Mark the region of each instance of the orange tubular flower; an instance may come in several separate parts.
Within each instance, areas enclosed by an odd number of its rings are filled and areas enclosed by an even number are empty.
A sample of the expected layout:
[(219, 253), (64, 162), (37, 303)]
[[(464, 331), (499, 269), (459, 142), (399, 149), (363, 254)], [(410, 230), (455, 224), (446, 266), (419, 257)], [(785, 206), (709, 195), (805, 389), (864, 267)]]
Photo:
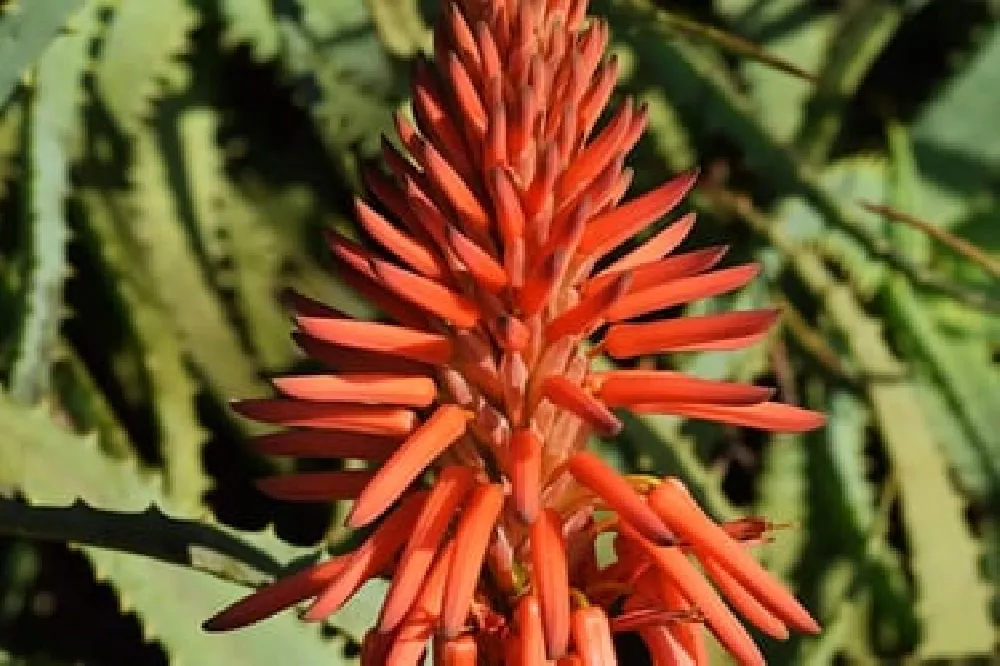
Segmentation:
[[(718, 525), (700, 509), (679, 481), (624, 477), (585, 449), (590, 435), (615, 436), (623, 426), (616, 409), (667, 414), (782, 432), (802, 432), (822, 425), (822, 415), (773, 401), (768, 388), (698, 378), (667, 370), (592, 370), (591, 361), (598, 352), (623, 360), (645, 354), (737, 349), (761, 340), (778, 316), (773, 309), (654, 320), (661, 310), (738, 289), (756, 277), (757, 265), (718, 268), (726, 247), (675, 253), (695, 224), (692, 213), (650, 230), (675, 209), (695, 183), (691, 172), (623, 203), (632, 175), (623, 162), (646, 124), (646, 109), (627, 100), (598, 123), (610, 99), (619, 67), (615, 58), (602, 59), (610, 35), (606, 22), (585, 17), (587, 0), (461, 0), (445, 7), (435, 34), (434, 61), (417, 63), (412, 90), (413, 120), (398, 115), (399, 146), (382, 145), (388, 173), (366, 173), (371, 198), (355, 203), (361, 243), (332, 232), (327, 236), (340, 277), (384, 313), (382, 321), (361, 321), (300, 295), (290, 294), (301, 350), (330, 369), (327, 373), (275, 379), (278, 397), (237, 401), (238, 414), (286, 429), (254, 438), (253, 447), (265, 455), (365, 461), (366, 467), (292, 474), (259, 481), (262, 493), (295, 502), (354, 499), (349, 525), (372, 529), (358, 549), (289, 576), (225, 609), (204, 625), (214, 632), (242, 627), (307, 600), (306, 620), (320, 620), (335, 612), (369, 579), (385, 575), (392, 581), (381, 616), (362, 644), (363, 665), (410, 666), (421, 662), (429, 639), (438, 664), (614, 665), (614, 633), (638, 632), (656, 664), (706, 664), (706, 628), (742, 665), (764, 662), (738, 615), (774, 638), (819, 630), (813, 618), (749, 554), (773, 526), (756, 516)], [(613, 533), (616, 561), (599, 567), (594, 544), (601, 533)]]

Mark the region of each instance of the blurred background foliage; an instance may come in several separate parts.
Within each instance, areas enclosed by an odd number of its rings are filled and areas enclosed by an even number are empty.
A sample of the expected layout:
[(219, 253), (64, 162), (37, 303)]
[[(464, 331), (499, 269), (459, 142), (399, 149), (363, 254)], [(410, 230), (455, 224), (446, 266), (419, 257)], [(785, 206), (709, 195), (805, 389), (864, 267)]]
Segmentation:
[[(299, 366), (280, 295), (289, 286), (358, 313), (366, 311), (325, 269), (321, 229), (348, 223), (360, 163), (375, 159), (392, 112), (406, 103), (407, 74), (439, 9), (434, 0), (7, 0), (0, 2), (0, 600), (0, 664), (338, 664), (356, 659), (358, 637), (377, 608), (380, 589), (373, 584), (322, 630), (298, 623), (291, 612), (233, 636), (206, 636), (199, 621), (252, 586), (351, 542), (338, 526), (343, 507), (286, 506), (260, 496), (252, 480), (279, 465), (256, 457), (241, 444), (250, 427), (227, 411), (228, 398), (267, 394), (267, 377)], [(993, 659), (1000, 616), (1000, 205), (1000, 5), (984, 0), (595, 0), (591, 13), (608, 17), (624, 73), (620, 90), (649, 104), (651, 128), (631, 159), (639, 192), (692, 165), (702, 165), (703, 181), (692, 202), (702, 216), (695, 243), (728, 242), (733, 262), (755, 257), (765, 264), (765, 277), (735, 297), (699, 304), (694, 310), (779, 305), (783, 324), (765, 343), (743, 353), (689, 355), (664, 361), (706, 376), (772, 383), (786, 400), (827, 411), (830, 425), (814, 435), (780, 437), (659, 417), (629, 420), (625, 438), (600, 448), (619, 467), (683, 475), (717, 517), (758, 512), (791, 524), (761, 556), (822, 618), (824, 634), (764, 645), (774, 664), (854, 664)], [(643, 663), (627, 635), (620, 646), (631, 663)]]

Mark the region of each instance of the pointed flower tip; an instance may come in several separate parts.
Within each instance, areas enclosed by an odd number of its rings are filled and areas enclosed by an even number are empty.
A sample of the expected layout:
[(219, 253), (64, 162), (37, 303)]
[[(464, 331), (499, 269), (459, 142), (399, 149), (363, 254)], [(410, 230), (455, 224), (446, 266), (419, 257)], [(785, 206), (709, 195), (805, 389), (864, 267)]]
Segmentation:
[(369, 484), (361, 492), (348, 517), (348, 524), (355, 529), (362, 527), (372, 522), (386, 511), (391, 504), (396, 501), (416, 478), (446, 449), (464, 435), (469, 422), (469, 412), (453, 404), (441, 405), (409, 438), (407, 438), (379, 470)]
[(348, 561), (346, 557), (335, 557), (297, 572), (255, 592), (231, 604), (204, 622), (202, 626), (208, 632), (223, 632), (247, 627), (289, 608), (321, 591), (324, 586), (341, 574)]
[(362, 528), (372, 523), (388, 507), (383, 508), (377, 512), (371, 511), (355, 502), (349, 511), (345, 521), (346, 525), (352, 529), (357, 530)]
[(475, 303), (436, 282), (410, 272), (382, 259), (371, 259), (371, 267), (380, 284), (395, 296), (407, 301), (431, 314), (444, 320), (459, 328), (470, 328), (475, 326), (480, 318), (480, 314)]
[(651, 507), (667, 526), (691, 544), (695, 551), (705, 553), (717, 562), (721, 568), (744, 588), (748, 596), (774, 616), (795, 629), (811, 632), (818, 629), (815, 621), (804, 607), (775, 579), (746, 552), (745, 548), (731, 537), (700, 508), (679, 480), (671, 479), (660, 484), (650, 495), (649, 502)]
[(227, 629), (224, 623), (220, 619), (220, 615), (217, 615), (204, 621), (201, 626), (203, 631), (211, 633), (217, 633), (225, 631)]
[[(234, 603), (203, 622), (201, 626), (204, 631), (211, 633), (221, 633), (241, 629), (252, 625), (282, 610), (282, 607), (273, 606), (265, 601), (258, 602), (258, 596), (254, 594)], [(290, 604), (296, 600), (290, 599)]]
[(827, 417), (824, 413), (812, 411), (810, 414), (812, 414), (812, 419), (811, 423), (807, 422), (805, 430), (814, 430), (825, 426), (827, 422)]
[(568, 462), (568, 469), (579, 483), (587, 487), (618, 513), (621, 520), (651, 542), (664, 545), (673, 543), (674, 539), (672, 533), (639, 493), (615, 470), (593, 453), (581, 452), (574, 455)]
[(811, 431), (823, 425), (826, 419), (824, 414), (782, 403), (772, 402), (763, 402), (758, 404), (746, 405), (700, 404), (682, 403), (666, 403), (637, 405), (633, 407), (634, 411), (645, 413), (662, 413), (723, 423), (736, 426), (755, 428), (774, 432), (799, 433)]
[(764, 403), (774, 394), (773, 388), (697, 378), (670, 371), (643, 371), (621, 370), (605, 372), (602, 376), (598, 395), (606, 403), (613, 406), (636, 405), (664, 402), (689, 402), (711, 405), (750, 405)]
[(788, 639), (789, 633), (787, 626), (764, 606), (726, 571), (725, 567), (711, 557), (696, 551), (697, 555), (709, 577), (715, 582), (716, 586), (729, 601), (733, 608), (744, 618), (757, 627), (767, 635), (779, 640)]
[(822, 632), (822, 628), (818, 621), (813, 618), (807, 611), (806, 615), (808, 620), (794, 627), (801, 632), (815, 635)]
[(575, 414), (602, 435), (611, 436), (618, 434), (622, 428), (622, 423), (610, 410), (606, 404), (580, 386), (560, 375), (554, 375), (545, 379), (542, 385), (542, 394), (554, 404)]

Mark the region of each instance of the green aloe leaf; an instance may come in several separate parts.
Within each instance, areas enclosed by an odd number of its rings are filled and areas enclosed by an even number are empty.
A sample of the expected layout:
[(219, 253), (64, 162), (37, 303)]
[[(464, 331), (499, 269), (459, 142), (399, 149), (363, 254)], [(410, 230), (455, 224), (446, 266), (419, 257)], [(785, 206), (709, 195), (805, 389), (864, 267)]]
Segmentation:
[(222, 45), (227, 48), (234, 48), (244, 44), (249, 45), (255, 59), (260, 62), (271, 60), (277, 56), (280, 46), (280, 35), (277, 29), (276, 18), (270, 0), (220, 0), (220, 7), (225, 25), (225, 29), (222, 38)]
[[(276, 296), (290, 285), (314, 297), (334, 302), (340, 297), (336, 281), (306, 251), (306, 231), (286, 205), (264, 199), (264, 207), (259, 207), (227, 176), (225, 151), (217, 144), (221, 118), (211, 107), (190, 107), (179, 118), (177, 124), (185, 178), (186, 209), (191, 211), (197, 246), (202, 254), (211, 282), (231, 294), (233, 317), (243, 339), (248, 340), (255, 358), (266, 371), (285, 370), (296, 358), (289, 332), (289, 317)], [(260, 390), (255, 386), (248, 385), (241, 390)], [(273, 210), (274, 219), (267, 219)]]
[(19, 79), (66, 25), (73, 13), (83, 5), (83, 0), (32, 0), (31, 2), (7, 3), (0, 8), (0, 108), (4, 105)]
[[(945, 450), (951, 454), (964, 443), (969, 449), (956, 455), (960, 464), (970, 457), (978, 457), (988, 480), (986, 487), (974, 488), (981, 503), (995, 506), (1000, 491), (1000, 378), (991, 366), (991, 350), (973, 340), (948, 340), (941, 332), (933, 318), (927, 300), (921, 300), (904, 278), (895, 276), (887, 282), (883, 297), (888, 320), (894, 323), (899, 340), (912, 350), (912, 355), (924, 361), (927, 373), (933, 378), (949, 401), (950, 412), (965, 426), (969, 436), (949, 443)], [(916, 187), (918, 176), (909, 135), (901, 125), (893, 123), (888, 130), (893, 179), (891, 206), (904, 212), (916, 208)], [(935, 634), (921, 645), (921, 652), (931, 658), (980, 650), (974, 641), (978, 638), (959, 638), (968, 630), (949, 614), (949, 609), (929, 606), (923, 610), (926, 625), (935, 627)], [(893, 239), (910, 252), (925, 254), (930, 241), (917, 230), (895, 226), (890, 229)], [(983, 542), (986, 548), (995, 552), (998, 546), (995, 540)], [(926, 391), (924, 395), (933, 399), (935, 395)], [(949, 424), (946, 420), (939, 418), (938, 423)], [(984, 314), (970, 314), (982, 318)]]
[[(102, 455), (93, 437), (78, 437), (59, 428), (41, 410), (19, 407), (0, 395), (0, 486), (13, 489), (25, 498), (27, 505), (11, 500), (0, 501), (0, 530), (38, 538), (74, 541), (93, 566), (97, 577), (116, 588), (122, 607), (140, 616), (148, 635), (162, 642), (175, 664), (273, 664), (284, 659), (296, 663), (342, 663), (342, 642), (324, 640), (315, 628), (302, 623), (287, 612), (251, 628), (229, 635), (209, 635), (200, 630), (200, 621), (246, 592), (232, 582), (258, 584), (280, 570), (302, 550), (288, 547), (269, 535), (240, 535), (218, 526), (173, 516), (171, 502), (154, 476), (146, 476), (130, 461), (114, 461)], [(362, 591), (346, 610), (332, 619), (332, 625), (357, 640), (374, 619), (382, 587), (374, 585)]]
[[(131, 229), (144, 255), (143, 269), (149, 286), (155, 290), (186, 352), (206, 376), (220, 401), (247, 395), (260, 388), (260, 382), (244, 346), (229, 324), (220, 296), (206, 276), (196, 243), (186, 231), (181, 212), (182, 196), (173, 183), (200, 174), (176, 173), (188, 165), (169, 160), (163, 142), (176, 140), (175, 136), (143, 131), (137, 138), (135, 144), (136, 161), (133, 172), (135, 216)], [(163, 130), (172, 134), (173, 128)]]
[(995, 496), (998, 487), (997, 460), (969, 430), (961, 415), (953, 409), (953, 403), (939, 382), (933, 378), (925, 364), (919, 364), (914, 370), (914, 378), (924, 412), (956, 476), (958, 484), (966, 494), (988, 504), (996, 501)]
[[(886, 313), (896, 335), (925, 364), (926, 372), (934, 381), (940, 394), (946, 398), (949, 411), (969, 433), (963, 442), (972, 449), (956, 454), (959, 460), (973, 458), (979, 461), (978, 476), (989, 482), (967, 488), (980, 499), (990, 501), (997, 496), (1000, 486), (1000, 382), (989, 364), (989, 353), (983, 346), (950, 339), (943, 335), (927, 306), (921, 302), (905, 282), (895, 281), (888, 286), (885, 296)], [(959, 443), (952, 441), (949, 450)]]
[[(872, 646), (881, 651), (897, 652), (916, 643), (918, 629), (912, 599), (901, 556), (887, 544), (889, 504), (897, 491), (898, 484), (891, 478), (881, 497), (875, 498), (875, 489), (868, 479), (871, 463), (866, 451), (871, 414), (860, 398), (841, 389), (830, 394), (827, 407), (828, 423), (815, 470), (824, 477), (820, 484), (825, 490), (822, 504), (831, 515), (843, 517), (834, 521), (820, 517), (816, 527), (823, 531), (827, 543), (835, 544), (853, 563), (852, 573), (840, 586), (836, 596), (837, 606), (831, 613), (836, 623), (862, 621), (869, 627)], [(821, 636), (805, 648), (806, 652), (827, 650), (827, 638)], [(849, 637), (842, 637), (847, 645), (853, 644)]]
[[(255, 213), (239, 196), (225, 174), (224, 157), (217, 145), (219, 118), (212, 109), (196, 106), (183, 113), (177, 123), (187, 195), (196, 232), (195, 245), (204, 256), (203, 262), (209, 267), (208, 276), (212, 282), (233, 293), (238, 325), (264, 367), (276, 370), (286, 366), (293, 359), (293, 347), (288, 335), (289, 323), (277, 300), (279, 274), (285, 259), (278, 242), (255, 218)], [(246, 385), (230, 385), (225, 388), (235, 391), (259, 390), (249, 375), (240, 381)], [(226, 361), (250, 369), (246, 358), (230, 359)], [(212, 310), (219, 310), (222, 303), (212, 304)], [(197, 272), (197, 266), (191, 265), (190, 270)], [(290, 228), (285, 232), (290, 235), (295, 231)], [(218, 321), (219, 326), (230, 322)]]
[(350, 0), (299, 0), (300, 14), (294, 18), (284, 16), (280, 21), (283, 45), (279, 60), (287, 76), (293, 83), (309, 90), (303, 96), (327, 149), (339, 161), (344, 173), (352, 177), (356, 175), (355, 150), (367, 158), (378, 154), (380, 136), (392, 133), (391, 112), (401, 103), (404, 96), (399, 87), (402, 73), (382, 45), (369, 10), (364, 3)]
[(829, 400), (828, 419), (826, 437), (832, 470), (838, 478), (838, 484), (843, 490), (845, 503), (851, 522), (858, 526), (860, 532), (867, 532), (875, 520), (876, 499), (870, 483), (867, 479), (867, 459), (865, 453), (865, 431), (870, 419), (864, 404), (851, 394), (841, 390), (834, 393)]
[(830, 36), (827, 55), (820, 70), (816, 89), (808, 104), (806, 116), (796, 140), (796, 147), (808, 162), (815, 165), (825, 163), (843, 125), (846, 107), (854, 97), (864, 77), (888, 45), (904, 18), (904, 11), (895, 3), (877, 0), (855, 5), (845, 5), (838, 15), (838, 25)]
[(947, 658), (971, 654), (987, 654), (992, 650), (993, 631), (988, 612), (988, 590), (977, 571), (979, 548), (964, 521), (964, 504), (950, 480), (946, 461), (923, 412), (917, 389), (907, 377), (905, 366), (896, 358), (884, 340), (881, 323), (864, 312), (847, 286), (837, 281), (815, 253), (794, 243), (775, 225), (761, 225), (756, 228), (774, 245), (785, 252), (799, 278), (819, 299), (866, 379), (864, 389), (899, 484), (900, 501), (918, 592), (916, 612), (924, 623), (920, 653), (927, 658)]
[(152, 102), (166, 90), (176, 91), (185, 87), (189, 74), (188, 66), (179, 59), (189, 49), (189, 37), (197, 22), (198, 16), (190, 5), (182, 0), (157, 0), (157, 2), (122, 2), (116, 3), (110, 26), (105, 35), (100, 59), (95, 68), (95, 86), (106, 107), (121, 130), (127, 134), (135, 134), (152, 114)]
[(802, 556), (807, 536), (802, 526), (806, 525), (812, 510), (807, 489), (807, 464), (808, 448), (804, 438), (790, 435), (777, 435), (770, 440), (763, 454), (763, 469), (758, 484), (759, 499), (754, 508), (754, 512), (778, 523), (790, 523), (792, 528), (775, 533), (775, 542), (761, 551), (761, 557), (769, 571), (786, 581), (791, 581)]
[[(921, 369), (933, 379), (948, 402), (951, 412), (969, 434), (962, 442), (972, 449), (957, 456), (960, 461), (972, 457), (980, 459), (981, 473), (990, 479), (988, 485), (970, 488), (982, 501), (995, 502), (1000, 495), (1000, 378), (990, 363), (992, 351), (984, 340), (960, 332), (947, 337), (934, 317), (932, 300), (921, 299), (903, 278), (896, 276), (887, 282), (882, 298), (887, 320), (892, 326), (897, 339), (925, 366)], [(903, 126), (895, 123), (889, 126), (892, 207), (903, 211), (919, 209), (922, 200), (917, 189), (919, 179), (909, 134)], [(894, 225), (889, 228), (890, 236), (901, 248), (922, 259), (930, 254), (930, 239), (915, 229)], [(989, 315), (969, 312), (966, 319), (990, 320)], [(952, 440), (948, 451), (954, 451), (960, 444)]]
[(814, 80), (813, 75), (803, 67), (799, 61), (782, 57), (764, 48), (759, 44), (733, 33), (669, 10), (661, 9), (657, 14), (657, 21), (672, 32), (710, 44), (720, 51), (734, 54), (746, 59), (758, 62), (786, 75), (810, 82)]
[(0, 114), (0, 197), (6, 197), (9, 193), (9, 183), (14, 180), (20, 175), (19, 160), (23, 147), (24, 126), (26, 111), (25, 95), (20, 95), (14, 99), (10, 100)]
[[(855, 237), (838, 228), (830, 228), (822, 213), (798, 197), (785, 200), (779, 207), (778, 216), (784, 229), (798, 242), (814, 244), (820, 248), (825, 258), (836, 263), (853, 289), (865, 299), (872, 299), (886, 279), (887, 269), (885, 263), (873, 261), (865, 246)], [(887, 195), (887, 166), (885, 161), (869, 157), (858, 157), (829, 165), (819, 178), (821, 185), (840, 201), (884, 200)], [(881, 217), (860, 208), (856, 218), (870, 236), (883, 235), (886, 224)]]
[(749, 97), (737, 88), (724, 63), (717, 55), (677, 39), (668, 39), (670, 28), (648, 0), (601, 0), (594, 5), (597, 11), (609, 13), (623, 30), (630, 34), (630, 45), (638, 61), (633, 65), (649, 85), (665, 85), (672, 91), (671, 100), (680, 114), (703, 132), (721, 134), (738, 146), (748, 165), (777, 191), (798, 196), (830, 226), (842, 230), (857, 240), (873, 258), (890, 264), (902, 270), (915, 284), (994, 309), (1000, 309), (1000, 304), (977, 293), (970, 293), (934, 275), (899, 252), (880, 234), (874, 232), (855, 208), (840, 200), (820, 183), (818, 174), (797, 160), (790, 148), (778, 140), (756, 113)]
[[(56, 346), (59, 320), (62, 314), (63, 283), (67, 273), (66, 247), (68, 234), (64, 211), (68, 194), (70, 163), (78, 149), (81, 127), (82, 80), (88, 61), (89, 42), (96, 25), (96, 2), (78, 16), (74, 32), (58, 37), (39, 60), (29, 104), (27, 143), (27, 219), (30, 271), (26, 281), (24, 311), (16, 359), (11, 373), (10, 390), (21, 401), (34, 402), (46, 394), (50, 383), (50, 369)], [(44, 1), (41, 6), (52, 5)]]
[(13, 656), (0, 649), (0, 666), (66, 666), (68, 662), (62, 662), (43, 657), (29, 657)]
[(58, 406), (65, 411), (70, 421), (79, 430), (95, 431), (98, 435), (102, 449), (111, 456), (121, 458), (128, 457), (132, 452), (132, 446), (128, 436), (109, 403), (107, 395), (103, 393), (87, 367), (74, 348), (63, 342), (58, 353), (60, 359), (53, 365), (53, 393), (58, 396)]
[[(812, 72), (819, 72), (825, 65), (827, 46), (836, 27), (836, 19), (833, 15), (809, 12), (807, 7), (809, 0), (777, 0), (768, 3), (776, 14), (774, 19), (790, 27), (784, 30), (770, 30), (767, 25), (772, 21), (762, 22), (757, 16), (748, 16), (746, 12), (732, 12), (726, 14), (732, 28), (752, 41), (758, 42), (771, 52)], [(747, 60), (740, 63), (740, 70), (749, 83), (749, 92), (761, 121), (778, 140), (787, 141), (793, 137), (801, 124), (806, 103), (816, 87), (814, 82), (794, 77), (758, 61)], [(796, 22), (794, 16), (802, 16), (804, 20)]]
[(183, 348), (173, 331), (174, 325), (149, 279), (144, 254), (148, 249), (128, 232), (130, 224), (135, 224), (125, 196), (105, 196), (94, 191), (84, 190), (80, 194), (87, 214), (82, 240), (90, 245), (106, 274), (102, 275), (121, 310), (125, 313), (144, 380), (135, 390), (148, 391), (154, 415), (156, 432), (162, 445), (167, 485), (176, 502), (190, 508), (199, 505), (209, 482), (201, 465), (201, 452), (207, 436), (195, 410), (196, 385), (185, 361)]
[(432, 48), (432, 40), (430, 28), (424, 22), (421, 14), (418, 0), (367, 0), (367, 4), (380, 39), (390, 53), (403, 58), (409, 58), (421, 52), (430, 53)]
[(922, 110), (911, 126), (915, 157), (920, 171), (921, 182), (930, 194), (921, 200), (919, 210), (912, 211), (922, 218), (947, 227), (997, 201), (994, 174), (1000, 166), (1000, 140), (992, 129), (999, 108), (995, 91), (1000, 85), (1000, 27), (994, 25), (981, 40), (977, 51), (958, 76), (952, 78), (938, 96)]

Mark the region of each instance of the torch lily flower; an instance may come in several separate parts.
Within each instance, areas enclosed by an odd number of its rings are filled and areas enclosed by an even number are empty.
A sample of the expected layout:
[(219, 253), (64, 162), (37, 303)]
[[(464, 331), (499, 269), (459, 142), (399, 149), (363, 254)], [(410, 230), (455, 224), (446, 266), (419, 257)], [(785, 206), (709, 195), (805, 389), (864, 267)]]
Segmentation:
[[(358, 549), (294, 574), (233, 604), (205, 623), (213, 631), (241, 628), (308, 599), (305, 620), (321, 620), (338, 610), (370, 578), (392, 579), (381, 615), (362, 645), (362, 664), (419, 664), (429, 642), (437, 664), (614, 665), (614, 633), (639, 632), (656, 664), (706, 664), (705, 628), (742, 664), (762, 664), (764, 659), (736, 614), (773, 637), (819, 630), (815, 620), (748, 553), (773, 526), (757, 517), (718, 524), (698, 507), (679, 480), (622, 476), (586, 449), (590, 435), (614, 436), (623, 426), (615, 410), (674, 415), (772, 431), (801, 432), (821, 426), (821, 414), (771, 401), (771, 389), (660, 370), (594, 370), (597, 353), (624, 360), (647, 354), (738, 349), (761, 340), (778, 316), (773, 309), (664, 319), (662, 310), (738, 289), (757, 276), (757, 265), (716, 268), (726, 248), (676, 252), (695, 224), (692, 213), (653, 229), (679, 205), (696, 180), (692, 172), (624, 202), (632, 175), (623, 162), (645, 129), (646, 110), (627, 99), (598, 124), (613, 91), (619, 64), (603, 55), (610, 35), (607, 22), (585, 18), (587, 0), (462, 0), (446, 6), (436, 30), (434, 60), (417, 64), (412, 87), (413, 120), (397, 115), (399, 148), (384, 142), (387, 171), (366, 173), (370, 199), (356, 203), (360, 242), (332, 231), (328, 240), (339, 276), (384, 313), (379, 321), (361, 321), (300, 295), (293, 295), (299, 346), (330, 372), (275, 379), (278, 397), (239, 401), (233, 409), (249, 418), (288, 429), (255, 438), (253, 445), (264, 455), (367, 460), (365, 469), (295, 473), (260, 481), (260, 491), (279, 499), (305, 501), (353, 499), (349, 525), (373, 530)], [(614, 536), (615, 561), (599, 566), (594, 545), (603, 532)]]

